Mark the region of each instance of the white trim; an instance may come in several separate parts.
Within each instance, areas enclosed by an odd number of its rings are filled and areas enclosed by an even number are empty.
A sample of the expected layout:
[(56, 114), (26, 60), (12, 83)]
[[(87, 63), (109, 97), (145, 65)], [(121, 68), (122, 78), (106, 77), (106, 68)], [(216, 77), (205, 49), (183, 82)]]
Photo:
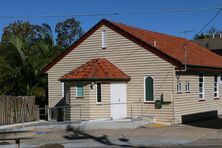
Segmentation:
[(107, 46), (107, 31), (106, 30), (102, 30), (102, 48), (106, 48)]
[[(182, 82), (180, 81), (177, 82), (177, 93), (182, 93)], [(179, 87), (179, 86), (181, 86)], [(180, 88), (180, 89), (179, 88)]]
[[(215, 79), (215, 75), (218, 77), (216, 78), (217, 80), (216, 84), (217, 83), (216, 87), (217, 85), (217, 91), (213, 90), (213, 93), (214, 91), (213, 96), (216, 92), (217, 94), (218, 95), (213, 97), (215, 98), (219, 98), (219, 77), (216, 73), (214, 76), (214, 81)], [(214, 86), (214, 88), (212, 89), (215, 89), (215, 80), (213, 84)]]
[[(202, 73), (201, 72), (198, 76), (198, 96), (199, 100), (205, 100), (205, 79), (204, 74)], [(200, 93), (200, 92), (199, 88), (200, 80), (199, 82), (200, 75), (201, 73), (203, 76), (202, 89), (203, 89), (202, 92), (203, 93)], [(200, 94), (203, 94), (202, 95), (202, 98), (199, 97)]]
[[(100, 82), (96, 82), (96, 104), (102, 104), (102, 83)], [(98, 102), (98, 101), (97, 98), (98, 100), (97, 95), (97, 84), (100, 83), (101, 85), (101, 102)]]
[(219, 79), (218, 80), (219, 84), (222, 84), (222, 75), (218, 75)]
[(65, 91), (64, 88), (65, 90), (64, 83), (65, 82), (60, 82), (62, 83), (62, 98), (66, 97), (65, 96)]
[[(190, 91), (190, 81), (186, 81), (185, 84), (185, 89), (186, 93), (189, 93)], [(187, 88), (188, 88), (188, 89), (187, 90)]]
[[(148, 76), (144, 76), (144, 96), (143, 101), (146, 102), (152, 102), (150, 103), (155, 102), (155, 82), (154, 84), (155, 80), (153, 76), (146, 75)], [(146, 89), (145, 80), (147, 77), (151, 77), (153, 80), (153, 101), (146, 101)]]

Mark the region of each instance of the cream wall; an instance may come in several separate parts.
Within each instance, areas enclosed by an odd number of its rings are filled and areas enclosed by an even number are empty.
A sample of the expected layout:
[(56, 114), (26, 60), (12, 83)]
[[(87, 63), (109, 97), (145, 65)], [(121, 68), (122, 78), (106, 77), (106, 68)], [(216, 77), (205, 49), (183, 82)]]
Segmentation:
[[(132, 110), (132, 115), (136, 117), (137, 116), (151, 116), (155, 117), (157, 121), (164, 122), (172, 122), (173, 116), (173, 103), (164, 104), (161, 109), (155, 109), (154, 103), (143, 103), (144, 97), (144, 76), (152, 76), (154, 79), (155, 99), (160, 99), (163, 92), (165, 91), (172, 92), (173, 90), (173, 78), (174, 66), (157, 56), (148, 51), (117, 33), (111, 30), (105, 26), (102, 26), (82, 43), (51, 68), (48, 72), (49, 94), (49, 106), (51, 107), (57, 104), (61, 97), (61, 84), (58, 80), (59, 78), (68, 72), (80, 66), (90, 60), (96, 58), (105, 58), (116, 66), (129, 76), (132, 78), (127, 84), (127, 88), (128, 116), (131, 116), (131, 108)], [(73, 104), (79, 103), (90, 104), (84, 111), (85, 115), (85, 119), (101, 118), (110, 117), (110, 112), (109, 108), (102, 105), (96, 105), (95, 91), (89, 90), (88, 85), (84, 88), (87, 93), (84, 99), (80, 100), (75, 98), (75, 89), (74, 84), (70, 88), (70, 103)], [(101, 46), (101, 35), (102, 30), (107, 30), (107, 48), (102, 50)], [(104, 94), (103, 103), (109, 102), (109, 83), (103, 85), (102, 91)], [(76, 119), (78, 116), (78, 108), (70, 109), (70, 115), (69, 119), (72, 120)], [(135, 102), (141, 102), (136, 104)]]
[[(214, 75), (212, 74), (204, 74), (204, 78), (205, 88), (204, 87), (205, 95), (205, 101), (199, 101), (199, 95), (198, 97), (199, 88), (199, 78), (198, 73), (192, 73), (188, 74), (180, 74), (176, 77), (175, 75), (175, 93), (176, 91), (176, 86), (177, 80), (181, 81), (182, 83), (182, 93), (176, 93), (175, 96), (175, 123), (181, 123), (181, 116), (184, 115), (196, 113), (200, 112), (204, 112), (208, 111), (217, 110), (220, 115), (222, 112), (222, 98), (221, 100), (222, 94), (222, 85), (219, 85), (219, 98), (221, 99), (215, 100), (214, 97)], [(190, 93), (186, 93), (185, 90), (185, 84), (186, 80), (190, 82)]]

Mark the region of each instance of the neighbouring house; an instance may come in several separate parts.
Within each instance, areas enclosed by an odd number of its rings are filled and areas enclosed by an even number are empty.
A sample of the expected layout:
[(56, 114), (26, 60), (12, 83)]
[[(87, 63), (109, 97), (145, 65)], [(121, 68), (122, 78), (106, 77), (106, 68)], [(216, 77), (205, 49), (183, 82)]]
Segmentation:
[(216, 116), (222, 113), (222, 82), (218, 77), (222, 72), (222, 57), (198, 45), (183, 38), (150, 31), (118, 23), (103, 19), (82, 36), (80, 39), (45, 67), (43, 72), (48, 74), (49, 100), (49, 107), (56, 107), (63, 99), (67, 107), (65, 113), (66, 120), (80, 120), (106, 119), (108, 118), (115, 119), (131, 117), (153, 117), (156, 122), (162, 122), (175, 124), (212, 116)]
[(193, 42), (199, 45), (212, 51), (222, 56), (222, 33), (218, 34), (215, 34), (211, 37), (213, 38), (203, 39), (197, 39), (193, 40)]

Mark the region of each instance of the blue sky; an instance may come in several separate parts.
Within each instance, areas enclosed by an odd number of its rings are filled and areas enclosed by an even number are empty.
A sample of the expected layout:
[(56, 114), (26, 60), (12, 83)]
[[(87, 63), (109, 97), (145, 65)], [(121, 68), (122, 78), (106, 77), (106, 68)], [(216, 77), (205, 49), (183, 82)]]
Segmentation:
[[(151, 11), (155, 11), (167, 9), (189, 9), (193, 8), (214, 7), (222, 7), (222, 0), (35, 0), (5, 0), (1, 1), (0, 10), (0, 16), (30, 15), (52, 15), (75, 14), (105, 13), (122, 12), (132, 12)], [(209, 11), (190, 12), (149, 14), (139, 15), (113, 16), (104, 16), (82, 17), (76, 17), (80, 22), (85, 32), (103, 18), (135, 26), (146, 29), (178, 36), (181, 36), (189, 39), (201, 29), (218, 10), (211, 10)], [(68, 17), (59, 17), (55, 18), (39, 18), (17, 19), (4, 19), (0, 18), (0, 34), (2, 34), (3, 27), (12, 22), (18, 20), (22, 20), (29, 21), (34, 24), (48, 23), (52, 28), (54, 30), (55, 25), (57, 22), (65, 20)], [(211, 27), (215, 27), (222, 30), (222, 12), (209, 26), (206, 30)], [(188, 30), (196, 30), (185, 34), (179, 32)]]

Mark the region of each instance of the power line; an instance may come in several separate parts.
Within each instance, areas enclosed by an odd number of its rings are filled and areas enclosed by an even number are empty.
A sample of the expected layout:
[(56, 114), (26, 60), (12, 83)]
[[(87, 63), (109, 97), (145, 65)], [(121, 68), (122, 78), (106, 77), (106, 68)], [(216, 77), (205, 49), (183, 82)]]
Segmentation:
[(221, 10), (222, 8), (222, 7), (209, 7), (205, 8), (201, 8), (183, 9), (171, 9), (161, 10), (153, 11), (135, 12), (126, 12), (120, 13), (116, 12), (112, 13), (96, 13), (76, 14), (72, 14), (54, 15), (18, 15), (16, 16), (12, 15), (8, 15), (0, 16), (1, 19), (5, 19), (22, 18), (47, 18), (64, 17), (86, 17), (103, 16), (112, 16), (129, 15), (140, 15), (147, 14), (164, 13), (169, 13), (186, 12), (201, 11), (218, 10), (218, 9)]
[(195, 36), (200, 34), (213, 20), (217, 17), (222, 10), (222, 7), (220, 10), (219, 8), (219, 12), (218, 10), (209, 21), (199, 30), (197, 34), (194, 35), (191, 39), (191, 40), (188, 40), (183, 46), (184, 50), (184, 70), (181, 71), (187, 71), (187, 49), (186, 45), (193, 40)]
[(194, 35), (191, 39), (192, 40), (193, 40), (195, 36), (200, 34), (213, 20), (217, 17), (222, 10), (222, 7), (220, 10), (219, 8), (219, 12), (218, 10), (215, 15), (201, 28), (198, 33)]

